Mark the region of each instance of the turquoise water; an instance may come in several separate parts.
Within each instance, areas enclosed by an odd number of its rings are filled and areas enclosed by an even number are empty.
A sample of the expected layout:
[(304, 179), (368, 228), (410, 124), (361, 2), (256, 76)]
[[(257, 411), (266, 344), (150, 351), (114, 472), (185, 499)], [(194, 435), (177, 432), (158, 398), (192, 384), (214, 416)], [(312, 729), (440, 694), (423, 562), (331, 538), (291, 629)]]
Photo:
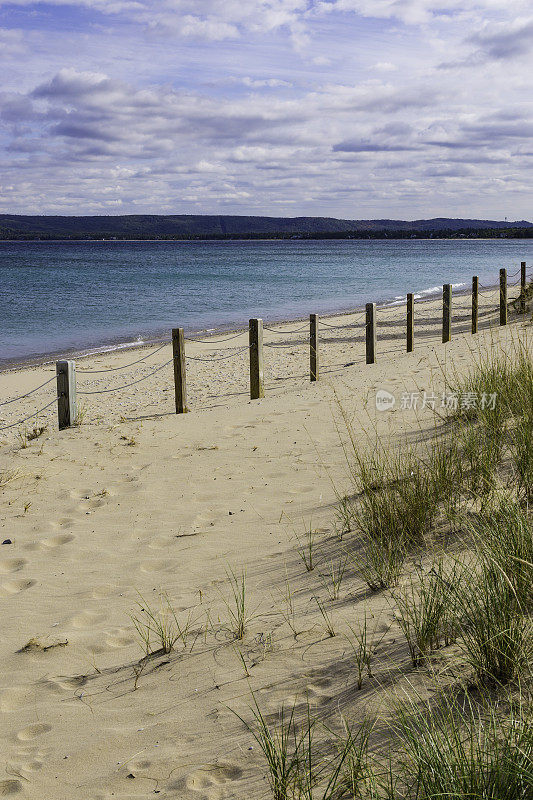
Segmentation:
[(258, 316), (270, 321), (355, 308), (369, 301), (389, 302), (410, 292), (439, 293), (442, 282), (470, 285), (471, 275), (477, 274), (483, 284), (496, 283), (500, 266), (512, 273), (519, 269), (521, 261), (533, 262), (533, 240), (354, 240), (292, 241), (146, 242), (0, 242), (0, 358), (4, 366), (27, 359), (124, 346), (131, 342), (148, 341), (168, 334), (170, 328), (180, 326), (191, 332), (230, 327), (246, 323), (250, 316)]

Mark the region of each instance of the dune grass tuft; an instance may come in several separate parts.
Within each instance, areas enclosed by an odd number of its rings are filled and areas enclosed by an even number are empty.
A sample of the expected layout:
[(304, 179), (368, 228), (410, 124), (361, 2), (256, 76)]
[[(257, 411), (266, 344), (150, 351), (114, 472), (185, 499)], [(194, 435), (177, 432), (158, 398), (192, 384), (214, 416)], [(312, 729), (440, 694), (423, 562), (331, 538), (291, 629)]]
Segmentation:
[(417, 580), (413, 580), (401, 590), (392, 594), (397, 607), (396, 619), (406, 639), (413, 666), (417, 667), (435, 651), (452, 643), (454, 639), (454, 618), (452, 606), (449, 599), (449, 587), (454, 581), (454, 575), (445, 576), (442, 562), (438, 562), (427, 572), (420, 572)]
[(530, 710), (519, 704), (500, 709), (497, 704), (487, 702), (478, 707), (466, 697), (462, 702), (456, 697), (443, 694), (439, 703), (409, 701), (397, 707), (393, 729), (400, 742), (399, 769), (402, 779), (402, 791), (395, 792), (390, 799), (413, 800), (526, 800), (532, 796), (533, 780), (533, 729)]
[(458, 631), (458, 643), (478, 682), (483, 685), (501, 685), (517, 679), (530, 663), (533, 652), (533, 639), (531, 621), (526, 615), (513, 588), (511, 580), (501, 566), (489, 560), (482, 560), (475, 573), (475, 565), (462, 566), (463, 572), (450, 587), (450, 595), (453, 602)]
[(190, 613), (184, 623), (180, 622), (168, 596), (165, 592), (160, 592), (159, 597), (159, 607), (153, 609), (140, 594), (140, 599), (137, 603), (137, 611), (130, 616), (146, 656), (157, 652), (170, 653), (179, 641), (186, 647), (191, 623)]

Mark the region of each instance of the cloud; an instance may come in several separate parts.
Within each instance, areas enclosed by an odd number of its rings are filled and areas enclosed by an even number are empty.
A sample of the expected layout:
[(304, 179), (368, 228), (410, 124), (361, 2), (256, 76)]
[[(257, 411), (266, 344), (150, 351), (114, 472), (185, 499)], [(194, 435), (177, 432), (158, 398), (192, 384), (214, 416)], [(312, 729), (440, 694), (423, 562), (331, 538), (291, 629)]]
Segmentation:
[(185, 15), (179, 22), (178, 28), (181, 35), (188, 37), (203, 38), (211, 41), (215, 41), (230, 38), (236, 38), (240, 35), (238, 29), (235, 25), (216, 19), (203, 19), (199, 17), (191, 15)]
[(332, 0), (324, 0), (318, 3), (317, 10), (323, 13), (341, 13), (353, 12), (365, 17), (374, 18), (396, 19), (410, 25), (422, 25), (439, 18), (449, 19), (455, 17), (462, 17), (466, 14), (476, 15), (485, 12), (515, 12), (528, 6), (528, 0)]
[(478, 55), (483, 56), (487, 59), (506, 60), (530, 54), (533, 47), (533, 17), (528, 20), (516, 20), (510, 24), (506, 23), (488, 27), (483, 31), (470, 37), (470, 41), (479, 46)]
[(36, 87), (31, 95), (36, 98), (56, 98), (60, 99), (79, 98), (88, 95), (109, 91), (111, 84), (110, 80), (105, 74), (89, 72), (80, 72), (74, 69), (61, 69), (51, 80)]
[(15, 56), (18, 57), (28, 52), (28, 48), (20, 31), (0, 28), (0, 50), (4, 58)]
[(66, 120), (51, 127), (50, 131), (50, 135), (55, 136), (62, 136), (77, 139), (86, 139), (106, 141), (114, 141), (119, 138), (89, 125), (77, 124), (71, 124)]
[(371, 153), (392, 152), (412, 151), (417, 149), (416, 147), (412, 146), (397, 144), (380, 144), (376, 142), (364, 142), (344, 141), (333, 146), (333, 152)]
[[(504, 205), (508, 214), (528, 216), (526, 184), (530, 177), (533, 110), (528, 83), (533, 63), (529, 49), (530, 19), (521, 0), (465, 2), (413, 0), (339, 0), (326, 3), (303, 0), (190, 0), (47, 2), (45, 15), (21, 0), (6, 5), (1, 2), (4, 28), (0, 32), (3, 54), (3, 85), (0, 94), (0, 148), (3, 186), (16, 186), (18, 191), (2, 195), (3, 210), (40, 213), (157, 212), (166, 213), (306, 213), (339, 216), (451, 215), (465, 208), (480, 216), (490, 216)], [(83, 25), (72, 25), (73, 16), (83, 5)], [(455, 63), (454, 71), (438, 69), (444, 57)], [(26, 14), (28, 30), (20, 24)]]
[(394, 72), (398, 70), (398, 66), (390, 62), (377, 62), (376, 64), (372, 65), (371, 69), (378, 72)]
[(251, 88), (261, 88), (266, 87), (270, 88), (285, 87), (289, 87), (292, 85), (289, 81), (271, 78), (269, 79), (255, 79), (246, 76), (240, 79), (240, 81), (243, 84)]

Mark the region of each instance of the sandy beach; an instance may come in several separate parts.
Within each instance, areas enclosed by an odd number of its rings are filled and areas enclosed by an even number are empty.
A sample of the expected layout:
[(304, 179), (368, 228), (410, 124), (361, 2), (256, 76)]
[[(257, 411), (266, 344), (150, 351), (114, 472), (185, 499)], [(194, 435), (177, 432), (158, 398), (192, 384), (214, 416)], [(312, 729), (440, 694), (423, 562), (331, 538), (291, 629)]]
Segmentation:
[[(169, 333), (167, 346), (157, 343), (76, 358), (78, 404), (85, 423), (116, 422), (124, 417), (134, 419), (174, 413), (172, 352)], [(186, 340), (188, 405), (192, 411), (248, 402), (249, 395), (248, 330), (238, 330), (191, 338)], [(307, 387), (309, 382), (309, 324), (306, 319), (273, 324), (264, 319), (264, 363), (265, 391), (268, 397), (290, 389)], [(10, 441), (17, 429), (2, 430), (53, 401), (55, 397), (55, 363), (51, 361), (40, 365), (8, 369), (0, 373), (0, 402), (10, 401), (49, 381), (42, 389), (21, 400), (0, 406), (0, 440)], [(321, 376), (343, 375), (348, 367), (365, 364), (365, 310), (321, 317), (319, 327)], [(397, 355), (405, 351), (405, 304), (379, 307), (377, 311), (378, 358), (393, 363)], [(441, 297), (415, 303), (415, 353), (420, 347), (441, 341), (442, 301)], [(469, 293), (454, 296), (452, 336), (468, 334), (471, 323), (471, 301)], [(479, 331), (498, 325), (498, 291), (489, 289), (479, 297)], [(38, 416), (39, 424), (55, 425), (57, 413), (53, 404)], [(36, 421), (33, 415), (26, 424)]]
[[(441, 299), (417, 304), (414, 353), (405, 353), (404, 306), (379, 310), (377, 364), (365, 365), (363, 314), (326, 317), (320, 329), (321, 380), (310, 385), (307, 322), (287, 323), (265, 329), (265, 399), (248, 400), (247, 331), (187, 344), (187, 371), (190, 414), (174, 415), (170, 344), (77, 359), (77, 381), (82, 417), (80, 426), (57, 432), (54, 380), (23, 400), (0, 407), (0, 427), (6, 427), (51, 402), (37, 419), (47, 430), (23, 447), (22, 425), (0, 432), (1, 519), (0, 596), (3, 612), (0, 651), (0, 795), (38, 800), (100, 800), (157, 797), (180, 800), (248, 800), (269, 796), (264, 767), (256, 742), (236, 714), (249, 718), (252, 689), (268, 715), (305, 696), (326, 720), (341, 712), (353, 718), (370, 707), (379, 708), (389, 686), (404, 679), (396, 665), (406, 661), (406, 648), (393, 624), (386, 594), (369, 594), (355, 570), (347, 570), (338, 599), (328, 598), (325, 577), (338, 553), (334, 504), (350, 483), (342, 442), (341, 404), (365, 448), (378, 436), (394, 444), (408, 443), (434, 429), (439, 413), (429, 405), (402, 409), (402, 396), (440, 395), (451, 372), (465, 373), (479, 353), (512, 347), (518, 336), (531, 347), (531, 322), (510, 313), (508, 327), (498, 328), (496, 291), (480, 299), (480, 333), (470, 335), (470, 297), (456, 297), (451, 342), (440, 341)], [(325, 603), (339, 633), (366, 612), (381, 636), (376, 680), (357, 693), (346, 638), (327, 635), (316, 597)], [(131, 617), (147, 604), (157, 607), (163, 591), (187, 633), (171, 653), (146, 658)], [(0, 403), (18, 397), (56, 374), (52, 364), (0, 373)], [(242, 642), (232, 632), (230, 576), (245, 570), (250, 619)], [(297, 548), (311, 529), (316, 542), (316, 568), (308, 572)], [(375, 394), (379, 388), (394, 394), (397, 404), (389, 412), (376, 411)]]

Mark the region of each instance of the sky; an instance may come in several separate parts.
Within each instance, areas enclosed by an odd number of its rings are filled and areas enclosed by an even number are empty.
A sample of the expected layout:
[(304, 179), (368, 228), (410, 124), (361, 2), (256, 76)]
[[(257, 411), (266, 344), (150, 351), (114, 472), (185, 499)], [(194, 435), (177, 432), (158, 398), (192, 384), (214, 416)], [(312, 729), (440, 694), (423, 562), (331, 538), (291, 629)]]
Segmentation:
[(18, 214), (229, 214), (287, 216), (313, 215), (354, 219), (450, 217), (533, 220), (533, 0), (88, 0), (0, 1), (0, 212)]

